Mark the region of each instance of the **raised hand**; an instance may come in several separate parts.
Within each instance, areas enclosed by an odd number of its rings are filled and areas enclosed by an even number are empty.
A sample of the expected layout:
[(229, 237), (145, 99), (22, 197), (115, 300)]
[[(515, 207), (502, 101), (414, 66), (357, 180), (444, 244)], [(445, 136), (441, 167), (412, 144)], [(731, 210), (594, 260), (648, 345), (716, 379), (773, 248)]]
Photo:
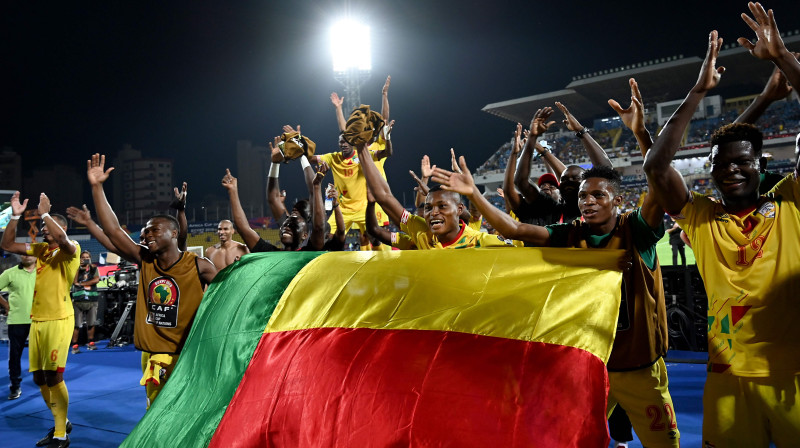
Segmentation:
[(107, 180), (110, 174), (115, 169), (111, 167), (106, 170), (104, 169), (105, 161), (105, 155), (101, 155), (97, 153), (92, 155), (90, 160), (87, 160), (87, 175), (90, 185), (94, 186), (96, 185), (100, 185), (106, 180)]
[(521, 137), (522, 129), (522, 125), (519, 123), (517, 123), (516, 128), (514, 135), (514, 143), (512, 147), (511, 155), (514, 156), (518, 154), (522, 150), (523, 144)]
[(707, 53), (704, 61), (696, 84), (692, 91), (700, 93), (706, 92), (717, 86), (726, 67), (716, 67), (716, 62), (719, 51), (723, 43), (723, 39), (718, 37), (718, 31), (712, 30), (709, 36), (709, 41)]
[[(427, 185), (427, 181), (424, 181), (415, 174), (413, 170), (409, 170), (409, 173), (416, 182), (418, 186), (413, 189), (420, 193), (424, 196), (427, 196), (430, 190)], [(425, 178), (424, 173), (422, 178)], [(433, 172), (431, 169), (431, 176)]]
[(284, 157), (280, 149), (280, 137), (275, 136), (272, 143), (268, 142), (268, 144), (271, 154), (271, 163), (280, 163), (284, 161)]
[(421, 161), (421, 175), (423, 179), (429, 179), (433, 174), (433, 170), (431, 166), (429, 156), (424, 155)]
[(222, 185), (226, 190), (231, 191), (238, 191), (238, 183), (237, 179), (231, 174), (229, 169), (226, 169), (226, 173), (222, 180)]
[(542, 109), (538, 109), (533, 118), (531, 122), (530, 129), (530, 135), (537, 137), (545, 133), (549, 127), (556, 123), (553, 121), (547, 121), (553, 113), (553, 109), (550, 107), (546, 107)]
[(333, 92), (330, 97), (332, 104), (337, 108), (341, 108), (343, 104), (344, 97), (340, 98), (336, 92)]
[(504, 198), (504, 192), (502, 188), (498, 187), (497, 189), (496, 187), (496, 191), (501, 198)]
[(335, 186), (334, 184), (329, 183), (327, 186), (325, 196), (326, 194), (326, 198), (330, 199), (335, 200), (338, 198), (338, 191)]
[(180, 190), (176, 187), (173, 189), (175, 198), (169, 206), (178, 210), (185, 210), (187, 199), (187, 183), (183, 181), (182, 185), (182, 189)]
[(451, 167), (452, 171), (459, 173), (461, 173), (462, 172), (458, 165), (454, 151), (454, 147), (450, 149), (451, 159)]
[(628, 108), (623, 109), (621, 105), (615, 100), (609, 98), (608, 103), (618, 114), (624, 125), (635, 132), (644, 130), (644, 108), (641, 94), (639, 90), (638, 85), (634, 78), (630, 78), (629, 82), (631, 89), (631, 103)]
[(28, 199), (26, 199), (20, 203), (20, 192), (16, 191), (12, 196), (10, 201), (13, 215), (18, 216), (23, 214), (27, 207)]
[(382, 88), (382, 95), (384, 95), (388, 94), (389, 86), (390, 86), (391, 76), (387, 76), (387, 78), (383, 87)]
[(322, 161), (318, 165), (316, 174), (312, 184), (315, 186), (319, 186), (322, 180), (328, 172), (329, 168), (328, 164)]
[(453, 191), (466, 196), (472, 194), (475, 187), (474, 180), (469, 170), (468, 170), (464, 156), (459, 156), (459, 164), (461, 172), (452, 172), (437, 167), (434, 170), (433, 180), (441, 185), (443, 189)]
[(791, 93), (793, 89), (783, 73), (778, 67), (775, 67), (762, 93), (765, 99), (771, 102), (777, 101), (787, 97)]
[(284, 125), (282, 129), (283, 129), (284, 133), (287, 133), (296, 132), (299, 134), (301, 133), (300, 129), (300, 125), (298, 124), (296, 129), (293, 128), (289, 125)]
[(775, 21), (773, 10), (766, 11), (760, 3), (749, 2), (748, 7), (754, 18), (749, 17), (745, 12), (740, 15), (744, 21), (756, 34), (757, 39), (755, 43), (744, 37), (737, 38), (738, 43), (750, 51), (752, 55), (760, 59), (771, 60), (775, 60), (784, 55), (788, 51), (781, 37)]
[(84, 226), (88, 226), (91, 220), (91, 214), (89, 210), (85, 204), (84, 204), (81, 209), (71, 206), (66, 209), (67, 217), (75, 222)]
[(581, 131), (584, 128), (576, 118), (571, 114), (566, 106), (560, 102), (555, 102), (555, 104), (563, 114), (566, 118), (562, 121), (566, 126), (568, 130), (575, 132)]
[(49, 213), (51, 209), (51, 204), (49, 199), (45, 193), (41, 193), (40, 196), (40, 200), (38, 206), (38, 211), (40, 215), (42, 215), (46, 213)]

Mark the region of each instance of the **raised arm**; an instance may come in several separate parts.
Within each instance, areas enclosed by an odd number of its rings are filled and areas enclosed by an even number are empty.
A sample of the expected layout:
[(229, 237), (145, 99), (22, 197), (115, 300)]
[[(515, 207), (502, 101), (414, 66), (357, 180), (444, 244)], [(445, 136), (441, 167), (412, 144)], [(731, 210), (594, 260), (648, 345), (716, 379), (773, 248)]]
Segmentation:
[(146, 250), (146, 248), (134, 242), (120, 225), (116, 215), (108, 202), (102, 185), (108, 178), (114, 167), (105, 169), (105, 155), (95, 154), (87, 162), (87, 177), (91, 187), (94, 203), (100, 226), (124, 259), (138, 264), (141, 260), (141, 250)]
[(326, 197), (332, 200), (332, 209), (335, 217), (336, 229), (334, 233), (334, 238), (338, 239), (343, 245), (346, 238), (345, 227), (345, 223), (338, 199), (339, 193), (334, 184), (328, 184), (326, 191)]
[(391, 76), (388, 76), (382, 89), (382, 99), (381, 114), (384, 120), (387, 122), (390, 120), (390, 113), (388, 95), (389, 85), (390, 87)]
[(183, 181), (181, 190), (179, 191), (177, 187), (174, 188), (174, 192), (175, 198), (169, 206), (177, 210), (177, 218), (179, 225), (179, 232), (177, 238), (178, 249), (182, 251), (187, 251), (188, 224), (185, 212), (187, 197), (187, 183)]
[(19, 198), (21, 194), (17, 190), (12, 196), (10, 201), (12, 210), (12, 216), (0, 240), (0, 246), (4, 251), (19, 254), (27, 254), (27, 248), (26, 244), (16, 242), (15, 239), (17, 226), (20, 218), (27, 208), (28, 199), (26, 199), (21, 203)]
[(544, 134), (551, 125), (555, 124), (555, 121), (547, 121), (553, 113), (553, 109), (549, 107), (537, 110), (531, 122), (529, 137), (521, 155), (514, 183), (525, 199), (528, 203), (532, 203), (539, 197), (539, 189), (529, 181), (532, 156), (533, 151), (538, 139)]
[(116, 248), (100, 226), (91, 218), (91, 214), (87, 206), (84, 204), (81, 209), (71, 206), (67, 208), (66, 212), (68, 218), (86, 227), (92, 236), (108, 251), (117, 255), (121, 256), (120, 251)]
[(734, 122), (755, 124), (756, 122), (773, 102), (786, 98), (792, 91), (792, 87), (781, 70), (776, 66), (763, 90)]
[(800, 64), (794, 55), (785, 46), (776, 23), (773, 10), (765, 11), (761, 4), (750, 2), (747, 6), (754, 17), (750, 18), (745, 12), (741, 16), (744, 21), (757, 34), (755, 44), (743, 36), (738, 39), (739, 44), (749, 50), (752, 55), (760, 59), (770, 60), (781, 70), (792, 86), (800, 86)]
[(365, 220), (366, 230), (368, 234), (382, 243), (382, 244), (391, 245), (391, 232), (384, 228), (379, 226), (375, 212), (375, 199), (367, 188), (367, 207), (365, 213)]
[(522, 142), (521, 138), (522, 130), (522, 125), (517, 122), (512, 148), (504, 175), (503, 187), (505, 203), (509, 210), (518, 210), (521, 204), (522, 199), (519, 194), (514, 184), (514, 178), (517, 168), (517, 159), (522, 149)]
[(575, 132), (576, 137), (578, 137), (586, 150), (590, 160), (594, 166), (607, 166), (611, 168), (612, 164), (605, 151), (593, 138), (586, 128), (571, 114), (566, 106), (558, 101), (554, 103), (566, 117), (563, 121), (569, 131)]
[(335, 112), (337, 120), (339, 131), (344, 131), (346, 127), (346, 121), (342, 109), (344, 97), (340, 98), (336, 92), (333, 92), (330, 97), (331, 101), (335, 108)]
[(251, 252), (261, 237), (250, 226), (244, 211), (241, 205), (238, 193), (238, 182), (236, 178), (232, 176), (229, 169), (226, 169), (226, 173), (222, 180), (222, 185), (228, 192), (231, 208), (232, 218), (237, 230), (248, 248)]
[(395, 122), (393, 119), (391, 122), (387, 121), (387, 125), (385, 125), (383, 130), (381, 131), (385, 140), (385, 148), (379, 151), (374, 152), (378, 160), (391, 156), (393, 153), (393, 146), (391, 140), (391, 133)]
[(324, 201), (322, 197), (321, 183), (329, 168), (327, 164), (322, 163), (318, 165), (318, 170), (312, 183), (312, 188), (309, 194), (312, 204), (312, 224), (308, 243), (313, 250), (322, 250), (325, 240), (325, 220)]
[(49, 215), (51, 208), (51, 204), (49, 199), (45, 193), (41, 193), (38, 207), (38, 211), (44, 224), (51, 236), (62, 251), (70, 255), (75, 254), (77, 248), (68, 237), (65, 230)]
[(362, 144), (357, 147), (358, 154), (361, 166), (367, 182), (368, 187), (372, 192), (376, 200), (391, 219), (395, 222), (399, 223), (402, 215), (405, 210), (396, 198), (392, 195), (391, 190), (386, 180), (380, 174), (370, 154), (366, 144)]
[(631, 89), (631, 105), (624, 110), (619, 103), (613, 99), (609, 99), (608, 103), (619, 115), (624, 125), (632, 131), (636, 139), (643, 157), (652, 146), (653, 142), (651, 135), (647, 129), (644, 122), (644, 109), (642, 97), (637, 83), (634, 78), (630, 78), (629, 82)]
[(681, 139), (696, 109), (709, 90), (717, 85), (724, 71), (724, 67), (716, 67), (716, 59), (723, 42), (715, 30), (710, 33), (707, 53), (697, 81), (684, 100), (665, 125), (653, 145), (644, 157), (643, 167), (648, 179), (648, 197), (652, 196), (659, 205), (670, 214), (676, 214), (681, 210), (688, 200), (689, 196), (688, 189), (680, 173), (670, 165), (680, 145)]
[(445, 189), (453, 191), (468, 197), (471, 203), (473, 203), (483, 216), (503, 237), (518, 240), (526, 241), (537, 246), (547, 246), (549, 242), (549, 233), (545, 227), (531, 225), (516, 221), (509, 215), (494, 207), (480, 192), (476, 186), (463, 156), (459, 160), (461, 173), (452, 172), (439, 168), (434, 169), (433, 180), (441, 185)]
[(417, 177), (413, 171), (409, 171), (409, 172), (418, 185), (415, 189), (416, 192), (415, 197), (415, 208), (419, 208), (425, 201), (425, 197), (429, 194), (428, 182), (433, 173), (431, 168), (429, 156), (428, 155), (424, 155), (421, 161), (421, 178)]
[[(271, 165), (268, 177), (267, 192), (267, 199), (272, 215), (276, 221), (282, 221), (288, 214), (282, 199), (279, 181), (279, 172), (281, 164), (284, 160), (283, 156), (279, 148), (279, 137), (275, 137), (273, 143), (269, 143), (269, 147), (271, 152)], [(238, 199), (238, 189), (237, 191), (237, 201)], [(223, 180), (223, 186), (225, 185)]]

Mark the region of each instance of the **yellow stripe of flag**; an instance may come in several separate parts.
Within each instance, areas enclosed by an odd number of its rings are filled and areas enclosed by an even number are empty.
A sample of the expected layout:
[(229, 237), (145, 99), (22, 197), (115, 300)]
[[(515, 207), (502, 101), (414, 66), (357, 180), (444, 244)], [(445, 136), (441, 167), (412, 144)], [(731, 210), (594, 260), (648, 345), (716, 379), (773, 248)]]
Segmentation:
[(447, 251), (340, 252), (325, 254), (307, 264), (288, 286), (275, 310), (265, 331), (272, 332), (317, 328), (358, 328), (450, 331), (571, 346), (589, 351), (606, 362), (612, 345), (620, 301), (621, 273), (616, 269), (622, 252), (617, 250), (533, 248), (485, 248)]

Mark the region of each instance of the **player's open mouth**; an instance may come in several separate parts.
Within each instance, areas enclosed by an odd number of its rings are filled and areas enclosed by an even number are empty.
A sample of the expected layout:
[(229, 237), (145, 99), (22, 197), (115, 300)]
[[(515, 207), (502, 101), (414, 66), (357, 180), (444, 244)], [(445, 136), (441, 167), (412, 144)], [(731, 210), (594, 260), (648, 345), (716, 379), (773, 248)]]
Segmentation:
[(739, 186), (744, 184), (745, 180), (746, 179), (740, 178), (731, 178), (723, 180), (723, 185), (730, 186)]
[(589, 209), (585, 209), (581, 211), (581, 212), (584, 217), (589, 217), (593, 216), (597, 214), (597, 210)]
[(444, 220), (440, 219), (432, 219), (429, 221), (429, 225), (431, 229), (432, 228), (444, 225)]

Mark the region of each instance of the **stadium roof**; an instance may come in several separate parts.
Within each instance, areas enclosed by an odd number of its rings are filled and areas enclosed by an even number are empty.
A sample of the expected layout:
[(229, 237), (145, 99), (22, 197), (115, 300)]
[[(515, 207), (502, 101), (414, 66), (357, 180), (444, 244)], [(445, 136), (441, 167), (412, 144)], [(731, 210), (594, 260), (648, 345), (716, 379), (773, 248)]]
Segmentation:
[[(537, 109), (548, 106), (553, 107), (556, 100), (564, 103), (579, 120), (588, 120), (616, 115), (606, 102), (613, 98), (626, 106), (630, 97), (630, 90), (627, 80), (632, 76), (637, 80), (646, 104), (682, 99), (696, 81), (703, 59), (698, 56), (677, 58), (651, 63), (632, 64), (629, 68), (606, 70), (596, 75), (575, 79), (563, 89), (486, 105), (482, 110), (513, 122), (528, 123)], [(761, 91), (771, 73), (773, 64), (753, 58), (747, 50), (736, 44), (719, 52), (717, 65), (726, 67), (721, 84), (711, 94), (731, 97), (757, 94)], [(783, 37), (788, 49), (796, 52), (800, 51), (800, 37), (796, 30), (792, 36)]]

